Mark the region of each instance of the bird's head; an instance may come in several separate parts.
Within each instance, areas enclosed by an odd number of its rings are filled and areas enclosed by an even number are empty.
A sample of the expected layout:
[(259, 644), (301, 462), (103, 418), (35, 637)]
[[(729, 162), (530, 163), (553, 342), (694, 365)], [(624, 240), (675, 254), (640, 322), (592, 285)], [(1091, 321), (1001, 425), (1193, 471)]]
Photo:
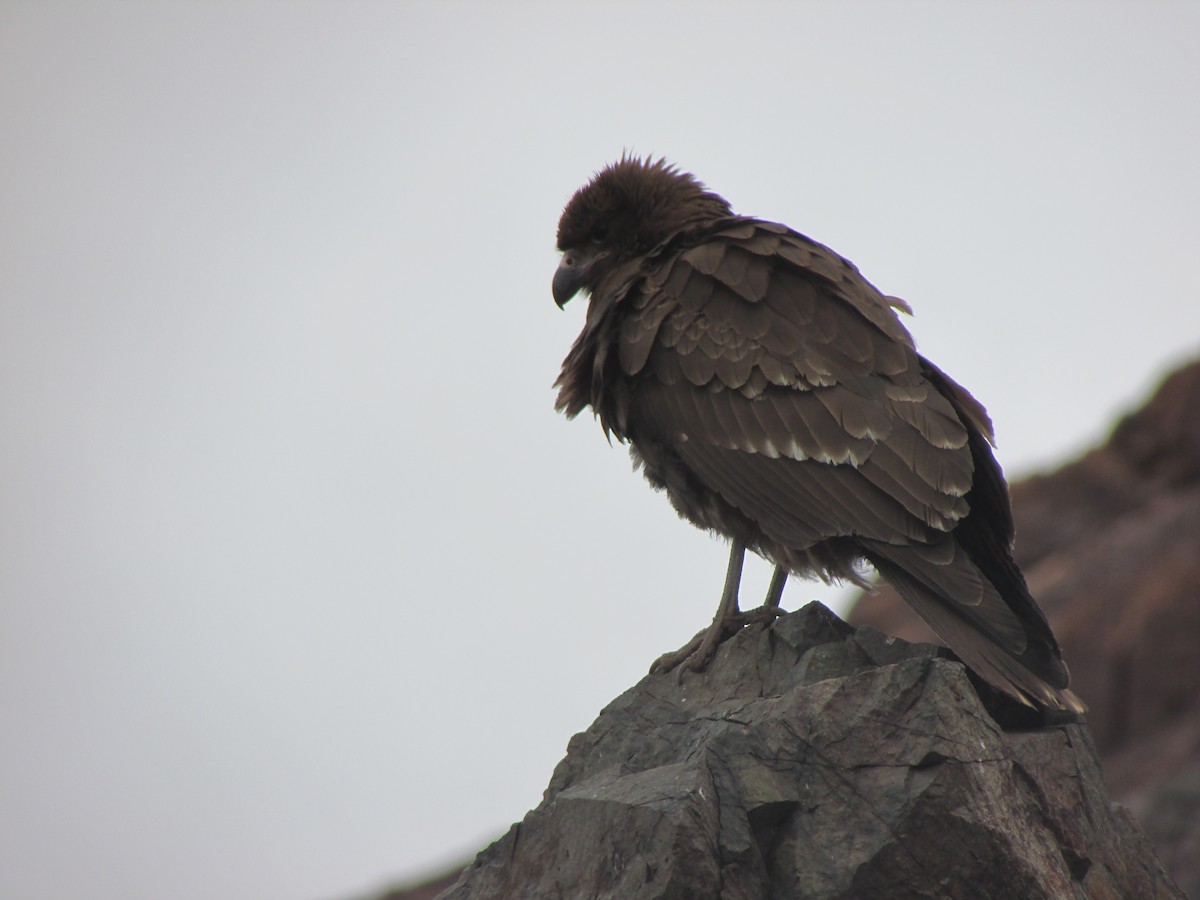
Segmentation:
[(563, 254), (552, 285), (555, 302), (562, 308), (579, 290), (593, 290), (603, 277), (623, 261), (652, 252), (682, 232), (732, 215), (729, 204), (689, 174), (681, 172), (663, 159), (655, 161), (626, 156), (599, 172), (571, 197), (558, 224), (557, 247)]

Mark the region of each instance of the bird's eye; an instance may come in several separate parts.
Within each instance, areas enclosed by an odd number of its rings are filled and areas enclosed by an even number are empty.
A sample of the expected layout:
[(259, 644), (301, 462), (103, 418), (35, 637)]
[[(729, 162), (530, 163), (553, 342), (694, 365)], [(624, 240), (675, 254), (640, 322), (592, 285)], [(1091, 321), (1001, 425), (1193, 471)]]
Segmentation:
[(561, 264), (566, 267), (574, 267), (576, 260), (575, 254), (571, 252), (566, 252), (563, 256)]

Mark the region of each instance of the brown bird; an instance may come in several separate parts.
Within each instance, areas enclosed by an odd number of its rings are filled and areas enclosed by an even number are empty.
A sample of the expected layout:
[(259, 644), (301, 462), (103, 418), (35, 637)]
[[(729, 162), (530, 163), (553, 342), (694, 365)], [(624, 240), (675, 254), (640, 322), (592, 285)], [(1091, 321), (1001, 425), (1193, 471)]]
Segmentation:
[[(712, 626), (679, 651), (660, 658), (654, 669), (704, 668), (721, 641), (749, 622), (773, 620), (788, 573), (862, 583), (858, 563), (867, 560), (977, 674), (1024, 703), (1083, 712), (1084, 706), (1072, 691), (1058, 644), (1010, 554), (1014, 530), (1007, 485), (991, 451), (993, 428), (985, 409), (962, 387), (920, 355), (895, 310), (912, 312), (902, 300), (881, 294), (846, 258), (783, 225), (733, 214), (728, 202), (664, 161), (625, 157), (596, 174), (566, 205), (556, 232), (561, 261), (552, 281), (555, 301), (562, 308), (580, 289), (590, 294), (586, 323), (562, 365), (556, 408), (572, 418), (590, 405), (606, 434), (628, 443), (634, 463), (693, 525), (728, 536), (732, 547), (724, 590)], [(745, 549), (749, 548), (776, 564), (765, 604), (755, 611), (738, 611), (738, 590)]]

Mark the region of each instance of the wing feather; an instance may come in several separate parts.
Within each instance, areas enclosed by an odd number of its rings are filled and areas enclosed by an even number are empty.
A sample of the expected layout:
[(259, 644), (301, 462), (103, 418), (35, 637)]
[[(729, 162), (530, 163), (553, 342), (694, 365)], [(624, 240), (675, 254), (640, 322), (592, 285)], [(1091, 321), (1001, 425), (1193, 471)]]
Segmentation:
[(729, 240), (710, 240), (683, 252), (680, 260), (689, 265), (698, 272), (705, 275), (714, 275), (718, 270), (730, 244)]
[(926, 392), (918, 402), (894, 402), (893, 408), (898, 416), (911, 426), (917, 429), (921, 436), (933, 446), (942, 449), (958, 449), (967, 444), (967, 431), (947, 400), (939, 394)]
[(919, 518), (932, 528), (948, 531), (970, 511), (963, 497), (937, 491), (910, 469), (886, 445), (875, 448), (868, 460), (857, 468), (862, 475), (900, 503), (914, 516)]
[(847, 433), (818, 397), (825, 388), (818, 388), (808, 391), (774, 390), (765, 396), (774, 407), (800, 451), (800, 458), (811, 458), (824, 463), (845, 463), (856, 464), (866, 459), (875, 443), (868, 439), (858, 439)]
[(825, 407), (845, 432), (853, 438), (869, 438), (874, 441), (885, 441), (892, 429), (895, 416), (886, 400), (877, 396), (865, 396), (842, 386), (817, 390), (812, 393)]

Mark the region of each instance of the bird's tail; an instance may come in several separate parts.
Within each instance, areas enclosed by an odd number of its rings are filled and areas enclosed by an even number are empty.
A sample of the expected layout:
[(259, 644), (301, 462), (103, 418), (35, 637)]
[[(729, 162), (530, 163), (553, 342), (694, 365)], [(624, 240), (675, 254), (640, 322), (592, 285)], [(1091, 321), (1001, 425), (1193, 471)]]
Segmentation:
[(1087, 706), (1069, 689), (1070, 677), (1057, 642), (1043, 614), (1029, 593), (1022, 575), (1010, 558), (997, 561), (986, 574), (952, 535), (929, 546), (893, 545), (875, 541), (863, 541), (866, 558), (946, 643), (978, 675), (1023, 703), (1083, 713)]

